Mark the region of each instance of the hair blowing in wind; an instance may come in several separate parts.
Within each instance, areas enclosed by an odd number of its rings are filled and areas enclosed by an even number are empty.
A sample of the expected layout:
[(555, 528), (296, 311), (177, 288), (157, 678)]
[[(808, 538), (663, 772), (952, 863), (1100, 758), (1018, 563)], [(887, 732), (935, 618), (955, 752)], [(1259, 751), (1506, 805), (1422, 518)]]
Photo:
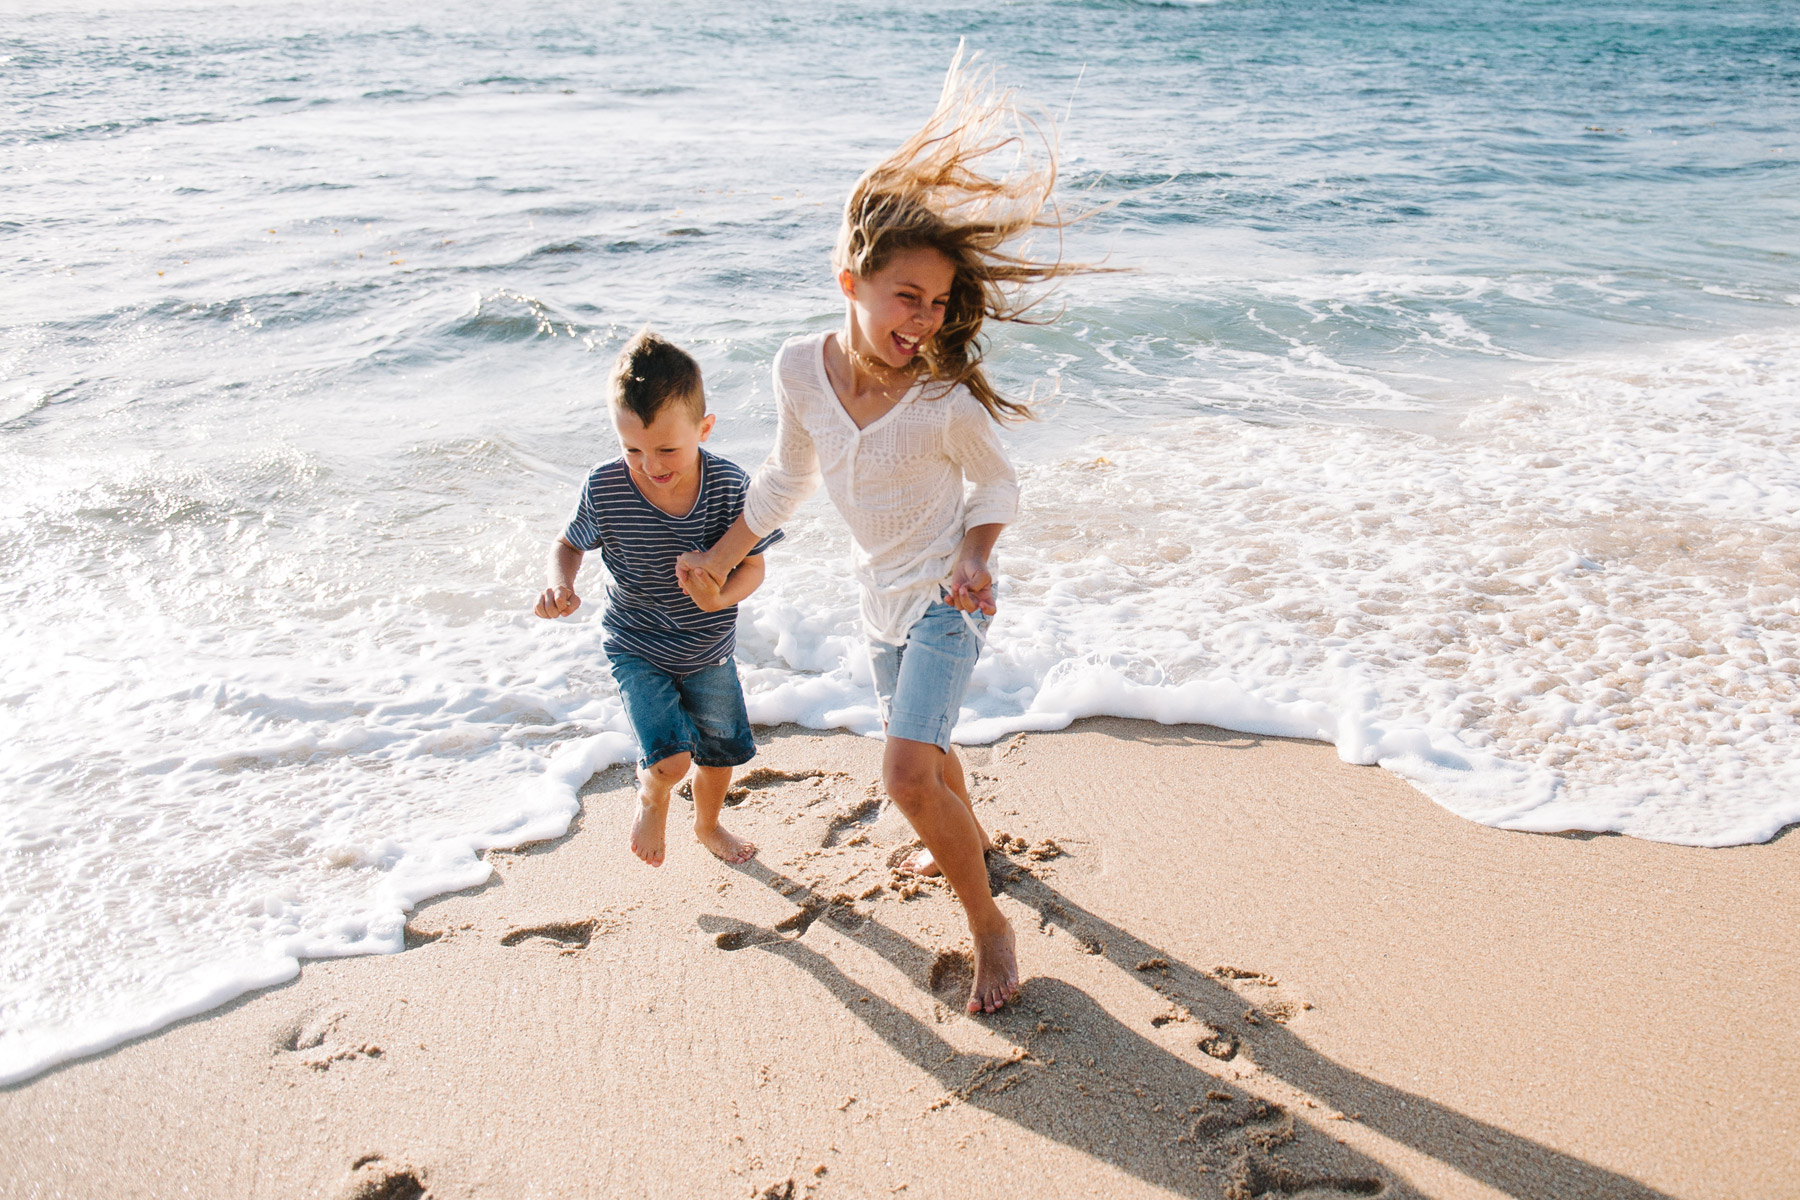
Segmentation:
[[(1047, 285), (1064, 276), (1109, 269), (1090, 264), (1066, 262), (1061, 255), (1062, 230), (1099, 210), (1064, 215), (1054, 196), (1057, 172), (1054, 130), (1019, 111), (1012, 90), (995, 87), (992, 68), (977, 68), (958, 45), (934, 113), (892, 155), (860, 176), (847, 201), (833, 257), (834, 266), (864, 278), (881, 269), (894, 253), (921, 248), (937, 249), (956, 266), (942, 329), (920, 352), (931, 379), (965, 386), (996, 420), (1029, 418), (1030, 404), (1001, 396), (984, 374), (981, 332), (986, 320), (1047, 324), (1029, 315), (1049, 295)], [(1049, 259), (1032, 256), (1032, 240), (1041, 231), (1055, 235), (1057, 254)]]

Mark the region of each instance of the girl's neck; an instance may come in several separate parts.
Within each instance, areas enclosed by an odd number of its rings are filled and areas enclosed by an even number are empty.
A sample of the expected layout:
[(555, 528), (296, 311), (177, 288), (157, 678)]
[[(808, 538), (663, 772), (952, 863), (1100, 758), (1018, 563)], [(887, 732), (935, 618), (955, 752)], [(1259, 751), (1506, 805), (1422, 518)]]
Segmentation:
[(858, 349), (855, 327), (847, 318), (836, 340), (848, 369), (848, 382), (854, 396), (872, 398), (880, 397), (896, 400), (908, 390), (918, 377), (917, 364), (895, 367), (876, 356)]

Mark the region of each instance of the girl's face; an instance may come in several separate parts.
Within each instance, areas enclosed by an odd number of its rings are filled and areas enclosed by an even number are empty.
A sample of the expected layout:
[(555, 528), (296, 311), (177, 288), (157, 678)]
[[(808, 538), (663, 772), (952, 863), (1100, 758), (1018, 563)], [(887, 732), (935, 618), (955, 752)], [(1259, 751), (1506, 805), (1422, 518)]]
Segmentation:
[(919, 248), (895, 253), (880, 269), (863, 278), (847, 270), (840, 272), (839, 285), (849, 302), (849, 323), (853, 350), (867, 358), (877, 359), (896, 369), (912, 365), (920, 349), (941, 329), (955, 274), (953, 261), (935, 248)]

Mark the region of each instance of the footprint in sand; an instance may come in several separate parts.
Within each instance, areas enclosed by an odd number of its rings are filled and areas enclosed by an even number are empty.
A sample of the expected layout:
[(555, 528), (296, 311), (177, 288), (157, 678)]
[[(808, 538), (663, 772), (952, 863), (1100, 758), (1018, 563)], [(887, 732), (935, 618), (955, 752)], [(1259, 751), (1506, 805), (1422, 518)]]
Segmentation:
[(1379, 1196), (1387, 1189), (1381, 1180), (1369, 1177), (1316, 1176), (1296, 1171), (1261, 1154), (1246, 1150), (1232, 1164), (1228, 1171), (1227, 1195), (1248, 1197), (1289, 1196), (1300, 1194), (1321, 1197), (1332, 1195)]
[(1277, 990), (1281, 987), (1280, 981), (1267, 973), (1234, 966), (1220, 964), (1209, 971), (1208, 975), (1232, 988), (1234, 992), (1249, 1001), (1254, 1006), (1242, 1015), (1249, 1025), (1261, 1025), (1265, 1019), (1285, 1025), (1301, 1012), (1312, 1009), (1312, 1003), (1281, 996)]
[[(814, 779), (831, 778), (835, 773), (815, 769), (793, 772), (788, 772), (772, 768), (758, 767), (734, 780), (723, 798), (723, 807), (734, 807), (746, 800), (751, 792), (783, 783)], [(691, 781), (683, 781), (676, 789), (676, 793), (691, 804), (693, 800)]]
[(327, 1014), (310, 1012), (298, 1015), (276, 1029), (274, 1037), (274, 1048), (278, 1051), (294, 1053), (317, 1049), (323, 1044), (346, 1014), (340, 1012)]
[(573, 954), (588, 947), (593, 936), (600, 927), (599, 918), (587, 918), (582, 920), (569, 922), (551, 922), (515, 929), (501, 937), (500, 945), (513, 948), (530, 939), (542, 939), (560, 947), (560, 954)]
[(825, 907), (824, 902), (810, 898), (803, 902), (797, 911), (779, 922), (773, 927), (779, 932), (792, 934), (796, 937), (802, 937), (823, 912)]
[(301, 1063), (315, 1071), (328, 1071), (335, 1064), (364, 1059), (381, 1059), (385, 1053), (381, 1046), (372, 1043), (342, 1044), (336, 1041), (337, 1026), (346, 1014), (334, 1013), (329, 1015), (307, 1014), (296, 1017), (275, 1030), (274, 1047), (278, 1053), (295, 1055)]
[(822, 848), (836, 847), (849, 834), (862, 831), (874, 825), (880, 814), (880, 802), (872, 797), (867, 797), (834, 815), (827, 826), (820, 844)]
[(965, 949), (939, 950), (928, 973), (928, 988), (942, 1000), (948, 997), (948, 1003), (954, 1004), (968, 996), (973, 984), (973, 958)]
[(371, 1154), (358, 1159), (352, 1166), (352, 1180), (340, 1194), (342, 1200), (429, 1200), (429, 1193), (421, 1172), (404, 1165), (385, 1163), (380, 1155)]
[(1220, 1061), (1229, 1061), (1237, 1056), (1241, 1044), (1239, 1039), (1227, 1031), (1214, 1029), (1196, 1043), (1201, 1051), (1211, 1057)]
[(841, 894), (828, 901), (816, 896), (808, 896), (801, 900), (796, 911), (775, 924), (772, 930), (767, 930), (735, 920), (723, 918), (704, 918), (703, 926), (730, 925), (715, 935), (714, 944), (720, 949), (734, 951), (747, 947), (800, 939), (821, 917), (840, 929), (854, 930), (866, 923), (867, 917), (855, 910), (853, 898), (846, 894)]

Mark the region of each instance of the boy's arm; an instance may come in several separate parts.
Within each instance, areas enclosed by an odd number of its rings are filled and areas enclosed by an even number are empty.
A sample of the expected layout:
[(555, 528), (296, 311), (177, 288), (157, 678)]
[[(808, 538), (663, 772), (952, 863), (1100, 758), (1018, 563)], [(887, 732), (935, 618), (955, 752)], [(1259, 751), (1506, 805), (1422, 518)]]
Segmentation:
[(698, 607), (704, 611), (717, 611), (738, 603), (753, 593), (765, 579), (765, 566), (763, 556), (758, 554), (743, 559), (727, 576), (725, 583), (721, 587), (709, 572), (678, 561), (677, 572), (680, 585)]
[(550, 581), (534, 608), (536, 615), (543, 618), (555, 618), (571, 614), (581, 606), (581, 600), (574, 590), (574, 583), (584, 558), (584, 553), (559, 536), (553, 547), (550, 565)]

